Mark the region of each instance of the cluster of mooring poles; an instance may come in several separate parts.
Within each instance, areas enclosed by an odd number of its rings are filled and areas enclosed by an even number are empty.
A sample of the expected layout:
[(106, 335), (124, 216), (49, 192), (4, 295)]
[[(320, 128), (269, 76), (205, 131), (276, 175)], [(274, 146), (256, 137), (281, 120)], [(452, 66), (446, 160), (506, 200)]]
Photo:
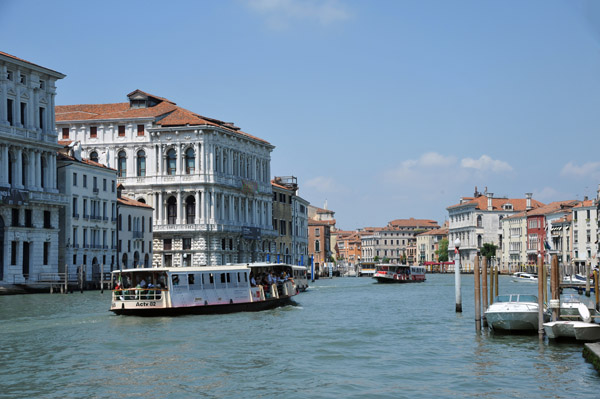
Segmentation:
[[(486, 256), (481, 258), (482, 266), (480, 269), (480, 257), (478, 253), (474, 261), (474, 268), (475, 310), (475, 318), (476, 328), (479, 332), (483, 323), (483, 327), (487, 327), (487, 321), (483, 315), (488, 306), (488, 264)], [(498, 296), (499, 290), (499, 283), (498, 279), (499, 271), (499, 266), (492, 266), (489, 272), (489, 303), (492, 304), (495, 296)]]
[[(538, 253), (538, 333), (541, 339), (544, 335), (543, 322), (544, 304), (548, 304), (552, 312), (552, 321), (560, 320), (560, 299), (562, 274), (556, 254), (552, 256), (549, 271), (545, 267), (542, 256)], [(480, 268), (480, 257), (478, 253), (474, 261), (475, 319), (476, 329), (480, 330), (482, 326), (487, 328), (487, 323), (484, 314), (488, 306), (488, 264), (486, 256), (481, 258), (482, 264)], [(460, 292), (460, 261), (459, 250), (460, 242), (457, 238), (455, 242), (455, 260), (456, 312), (462, 312), (462, 308)], [(489, 275), (489, 301), (491, 306), (499, 291), (498, 275), (499, 271), (498, 266), (492, 266)], [(600, 310), (599, 274), (598, 270), (593, 270), (593, 277), (595, 296), (595, 310)], [(586, 273), (586, 295), (590, 296), (591, 285), (590, 280), (591, 270), (587, 264)], [(548, 301), (548, 273), (550, 273), (550, 301)]]

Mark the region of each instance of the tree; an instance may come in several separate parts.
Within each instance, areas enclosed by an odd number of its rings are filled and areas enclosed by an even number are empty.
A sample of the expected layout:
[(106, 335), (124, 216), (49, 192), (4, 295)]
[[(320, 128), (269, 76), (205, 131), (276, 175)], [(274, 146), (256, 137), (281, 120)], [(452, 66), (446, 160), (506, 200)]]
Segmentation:
[(373, 262), (378, 262), (379, 260), (379, 256), (375, 256), (373, 260), (375, 261)]
[(448, 247), (449, 243), (448, 239), (445, 238), (439, 241), (438, 250), (436, 250), (436, 254), (438, 255), (438, 261), (441, 262), (447, 262), (448, 260)]
[(382, 263), (389, 263), (389, 258), (385, 257), (384, 257), (382, 261)]
[(481, 255), (488, 259), (488, 261), (489, 261), (491, 257), (495, 257), (496, 255), (497, 246), (491, 243), (484, 243), (482, 248), (481, 249)]

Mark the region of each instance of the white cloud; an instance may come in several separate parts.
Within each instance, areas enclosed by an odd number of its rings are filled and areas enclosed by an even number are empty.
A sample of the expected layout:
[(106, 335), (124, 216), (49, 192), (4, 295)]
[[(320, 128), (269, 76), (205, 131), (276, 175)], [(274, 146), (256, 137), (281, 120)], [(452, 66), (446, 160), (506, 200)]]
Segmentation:
[(456, 164), (456, 158), (449, 156), (447, 157), (435, 152), (429, 152), (422, 155), (419, 159), (413, 160), (406, 160), (401, 163), (400, 166), (392, 171), (390, 175), (397, 177), (408, 177), (412, 175), (420, 175), (427, 169), (446, 168), (451, 167)]
[(350, 13), (339, 0), (244, 0), (248, 7), (263, 15), (266, 19), (269, 26), (275, 29), (282, 29), (288, 27), (293, 21), (300, 20), (311, 20), (316, 21), (324, 26), (350, 18)]
[(465, 158), (461, 160), (461, 167), (465, 168), (474, 169), (482, 172), (487, 171), (491, 171), (496, 173), (509, 172), (513, 170), (513, 169), (507, 162), (493, 159), (487, 155), (483, 154), (479, 159)]
[(600, 162), (589, 162), (585, 163), (580, 166), (573, 163), (573, 162), (569, 162), (561, 169), (561, 176), (570, 177), (583, 177), (597, 179), (600, 177)]
[(311, 188), (321, 193), (339, 192), (342, 191), (342, 187), (331, 177), (317, 176), (307, 181), (305, 184), (307, 188)]

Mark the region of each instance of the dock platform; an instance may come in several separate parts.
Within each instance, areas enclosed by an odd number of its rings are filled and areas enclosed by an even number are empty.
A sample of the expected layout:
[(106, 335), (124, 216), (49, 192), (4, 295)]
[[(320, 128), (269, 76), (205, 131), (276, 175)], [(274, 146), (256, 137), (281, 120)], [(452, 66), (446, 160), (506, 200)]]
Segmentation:
[(583, 357), (594, 366), (594, 367), (600, 374), (600, 345), (599, 341), (594, 343), (586, 343), (583, 350)]

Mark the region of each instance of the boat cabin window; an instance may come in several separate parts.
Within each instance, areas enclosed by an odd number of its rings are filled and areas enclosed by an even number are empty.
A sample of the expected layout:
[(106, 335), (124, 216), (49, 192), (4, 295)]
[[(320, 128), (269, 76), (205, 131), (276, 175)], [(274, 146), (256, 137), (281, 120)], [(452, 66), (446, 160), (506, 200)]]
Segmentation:
[(537, 297), (534, 295), (519, 295), (518, 302), (532, 302), (536, 303), (537, 301)]
[(188, 274), (188, 284), (190, 285), (194, 285), (195, 277), (194, 279), (194, 274)]
[(510, 295), (499, 295), (498, 297), (497, 295), (494, 301), (495, 303), (498, 302), (510, 302)]
[(215, 288), (225, 288), (226, 286), (225, 280), (226, 281), (225, 273), (219, 273), (216, 275), (215, 284)]
[(226, 273), (227, 283), (231, 283), (231, 273)]

